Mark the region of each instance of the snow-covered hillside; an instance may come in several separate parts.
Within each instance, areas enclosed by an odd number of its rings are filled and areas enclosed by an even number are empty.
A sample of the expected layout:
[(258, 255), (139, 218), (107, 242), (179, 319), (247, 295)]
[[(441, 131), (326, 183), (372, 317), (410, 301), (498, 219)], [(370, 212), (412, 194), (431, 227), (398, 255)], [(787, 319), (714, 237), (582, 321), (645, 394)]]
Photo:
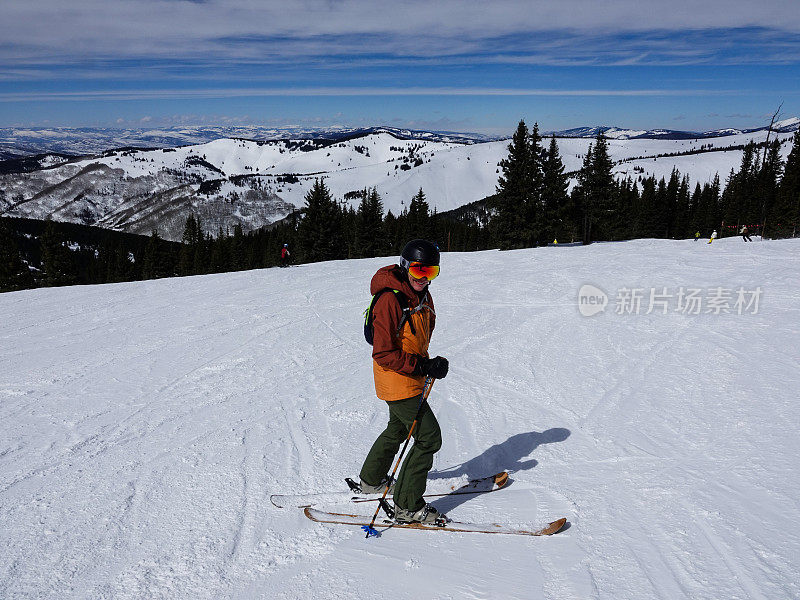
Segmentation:
[[(507, 156), (508, 141), (467, 144), (451, 142), (397, 138), (395, 133), (379, 132), (333, 143), (316, 140), (293, 140), (262, 142), (223, 138), (205, 144), (147, 151), (118, 151), (26, 173), (0, 175), (0, 214), (90, 223), (146, 235), (158, 227), (164, 237), (179, 241), (188, 213), (198, 213), (210, 232), (240, 223), (246, 231), (271, 223), (304, 205), (304, 198), (317, 178), (322, 178), (335, 197), (358, 206), (357, 191), (376, 186), (387, 210), (399, 215), (421, 187), (432, 209), (446, 212), (495, 193), (501, 160)], [(668, 177), (674, 168), (702, 185), (718, 174), (723, 182), (731, 169), (740, 167), (742, 150), (724, 148), (743, 146), (750, 141), (764, 142), (764, 131), (706, 139), (671, 140), (618, 138), (609, 140), (609, 149), (618, 177)], [(560, 138), (558, 144), (567, 172), (577, 172), (592, 138)], [(789, 154), (792, 133), (775, 134), (783, 141), (782, 156)]]
[[(450, 375), (435, 384), (430, 401), (442, 425), (444, 445), (436, 457), (428, 489), (441, 490), (462, 479), (508, 469), (513, 480), (507, 489), (483, 496), (441, 497), (435, 505), (457, 519), (536, 525), (564, 515), (570, 527), (550, 538), (389, 530), (369, 541), (358, 528), (312, 523), (298, 510), (272, 507), (268, 495), (288, 490), (321, 491), (343, 486), (342, 477), (354, 475), (388, 413), (374, 396), (369, 349), (360, 330), (371, 274), (393, 258), (334, 262), (300, 267), (100, 286), (42, 289), (0, 294), (0, 598), (27, 598), (317, 598), (518, 598), (639, 600), (645, 598), (767, 599), (800, 597), (800, 483), (797, 473), (800, 364), (800, 240), (746, 243), (730, 238), (713, 242), (651, 240), (442, 256), (442, 275), (433, 283), (438, 319), (431, 350), (451, 359)], [(609, 296), (605, 312), (582, 317), (577, 293), (587, 283)]]
[(204, 144), (218, 139), (235, 138), (257, 140), (300, 139), (341, 139), (379, 131), (389, 131), (402, 138), (467, 143), (497, 139), (483, 134), (412, 130), (389, 127), (352, 128), (346, 127), (310, 128), (297, 126), (280, 128), (253, 125), (249, 126), (183, 126), (130, 129), (88, 127), (81, 128), (25, 127), (0, 128), (0, 160), (49, 153), (65, 153), (73, 155), (97, 154), (119, 148), (170, 148), (178, 146)]

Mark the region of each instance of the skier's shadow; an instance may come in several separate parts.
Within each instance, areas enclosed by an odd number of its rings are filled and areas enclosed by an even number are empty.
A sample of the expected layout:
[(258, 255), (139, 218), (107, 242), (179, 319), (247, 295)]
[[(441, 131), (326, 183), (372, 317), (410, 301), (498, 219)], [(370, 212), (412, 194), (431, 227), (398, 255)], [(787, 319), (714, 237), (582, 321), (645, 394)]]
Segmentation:
[[(429, 473), (428, 479), (439, 479), (465, 476), (470, 479), (474, 479), (505, 470), (510, 474), (533, 468), (539, 463), (535, 459), (523, 460), (542, 444), (562, 442), (570, 436), (571, 432), (565, 428), (552, 428), (542, 432), (531, 432), (518, 434), (511, 437), (504, 442), (492, 446), (478, 456), (462, 464), (443, 470)], [(454, 509), (470, 499), (474, 495), (453, 493), (440, 499), (435, 502), (437, 509), (445, 513)], [(511, 485), (512, 480), (506, 485)]]

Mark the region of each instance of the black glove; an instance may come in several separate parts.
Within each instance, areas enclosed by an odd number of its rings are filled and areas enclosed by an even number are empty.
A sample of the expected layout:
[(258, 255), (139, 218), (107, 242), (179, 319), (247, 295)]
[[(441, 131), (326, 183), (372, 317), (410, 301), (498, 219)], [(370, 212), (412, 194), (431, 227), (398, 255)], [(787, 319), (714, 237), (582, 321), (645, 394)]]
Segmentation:
[(435, 379), (442, 379), (446, 377), (449, 369), (449, 363), (446, 358), (439, 356), (431, 359), (418, 356), (414, 374), (429, 376)]

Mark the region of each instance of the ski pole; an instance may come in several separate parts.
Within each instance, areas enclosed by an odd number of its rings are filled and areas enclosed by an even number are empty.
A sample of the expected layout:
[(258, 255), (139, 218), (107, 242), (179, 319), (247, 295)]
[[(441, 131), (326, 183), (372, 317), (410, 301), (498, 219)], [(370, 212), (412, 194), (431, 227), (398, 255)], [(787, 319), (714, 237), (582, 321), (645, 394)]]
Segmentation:
[(435, 379), (428, 375), (425, 382), (418, 409), (401, 452), (397, 460), (388, 482), (386, 488), (373, 516), (369, 525), (361, 527), (366, 533), (366, 538), (378, 535), (378, 531), (373, 527), (388, 492), (390, 483), (394, 480), (394, 476), (403, 457), (418, 421), (424, 404), (431, 390)]

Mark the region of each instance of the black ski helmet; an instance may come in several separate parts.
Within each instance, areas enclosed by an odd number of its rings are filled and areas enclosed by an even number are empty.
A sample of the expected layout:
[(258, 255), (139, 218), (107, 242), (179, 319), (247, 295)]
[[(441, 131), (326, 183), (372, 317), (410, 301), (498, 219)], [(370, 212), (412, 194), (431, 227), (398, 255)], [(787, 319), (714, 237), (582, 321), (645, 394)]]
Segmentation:
[(440, 253), (438, 248), (434, 243), (421, 239), (415, 239), (406, 244), (401, 254), (401, 266), (407, 269), (409, 263), (414, 262), (419, 262), (428, 266), (438, 266), (440, 263)]

